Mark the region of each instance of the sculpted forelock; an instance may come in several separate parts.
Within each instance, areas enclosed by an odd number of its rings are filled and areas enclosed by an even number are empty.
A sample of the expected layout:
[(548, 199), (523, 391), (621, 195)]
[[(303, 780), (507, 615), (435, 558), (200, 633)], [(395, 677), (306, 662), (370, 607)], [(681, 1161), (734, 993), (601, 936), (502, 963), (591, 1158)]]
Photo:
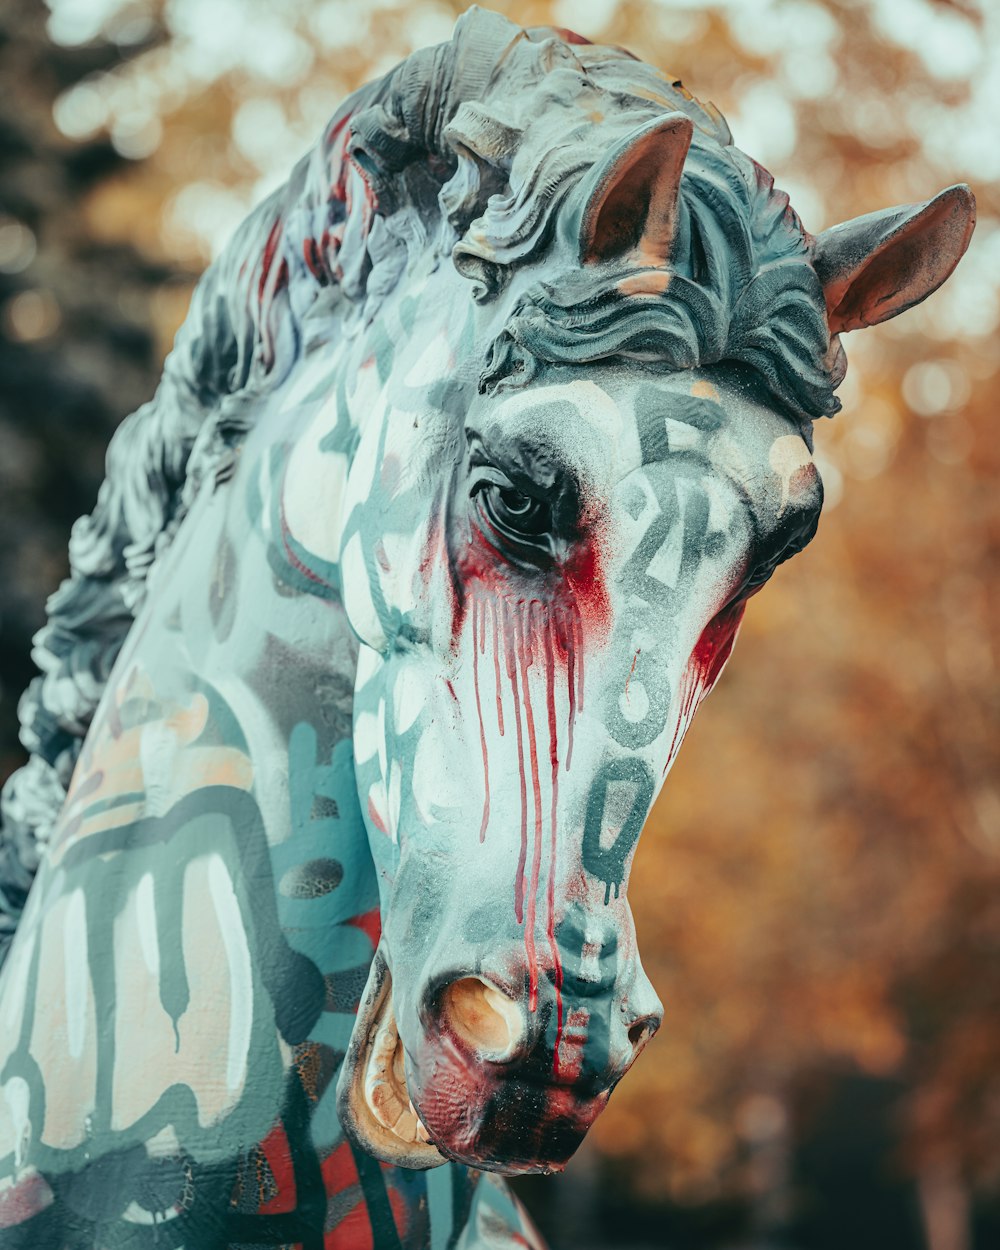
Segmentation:
[(446, 45), (423, 51), (349, 98), (286, 185), (254, 212), (200, 283), (155, 397), (115, 435), (98, 508), (73, 531), (70, 578), (52, 599), (21, 721), (33, 761), (4, 789), (3, 902), (9, 934), (39, 864), (0, 982), (0, 1221), (5, 1246), (134, 1244), (456, 1249), (537, 1244), (527, 1218), (493, 1173), (560, 1170), (660, 1022), (662, 1008), (640, 962), (626, 892), (638, 836), (696, 710), (728, 660), (748, 598), (814, 534), (822, 501), (809, 424), (836, 411), (845, 362), (838, 334), (895, 315), (935, 290), (959, 260), (973, 226), (972, 197), (965, 187), (810, 236), (767, 173), (737, 149), (717, 112), (630, 54), (472, 9)]

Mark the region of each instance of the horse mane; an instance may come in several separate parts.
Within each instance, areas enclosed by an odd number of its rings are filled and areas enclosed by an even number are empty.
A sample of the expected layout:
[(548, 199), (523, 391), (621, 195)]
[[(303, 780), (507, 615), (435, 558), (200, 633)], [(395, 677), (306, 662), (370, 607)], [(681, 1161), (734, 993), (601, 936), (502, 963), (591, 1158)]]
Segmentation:
[(80, 748), (150, 580), (206, 476), (231, 472), (233, 450), (255, 418), (261, 397), (284, 381), (312, 330), (336, 317), (366, 323), (415, 257), (431, 248), (450, 256), (480, 302), (498, 299), (514, 272), (553, 248), (561, 209), (608, 145), (653, 116), (681, 111), (695, 123), (695, 138), (682, 179), (680, 224), (668, 267), (673, 275), (664, 296), (624, 296), (617, 284), (623, 273), (569, 266), (554, 281), (536, 283), (518, 298), (483, 368), (481, 390), (525, 383), (544, 365), (625, 355), (677, 369), (729, 359), (752, 364), (777, 399), (810, 416), (836, 411), (833, 390), (844, 370), (836, 339), (831, 350), (819, 282), (809, 262), (809, 238), (766, 174), (734, 147), (722, 116), (664, 75), (620, 49), (590, 45), (565, 31), (523, 30), (497, 14), (474, 8), (459, 19), (451, 42), (415, 53), (387, 75), (350, 96), (284, 186), (253, 211), (199, 282), (154, 397), (124, 421), (112, 438), (95, 511), (75, 523), (69, 545), (70, 575), (47, 602), (48, 621), (36, 637), (32, 656), (40, 671), (20, 700), (21, 740), (31, 759), (7, 781), (0, 799), (0, 954), (2, 958), (61, 807)]
[(495, 338), (478, 388), (488, 394), (531, 383), (546, 364), (581, 364), (598, 360), (629, 358), (653, 370), (676, 371), (725, 362), (750, 366), (764, 394), (807, 429), (810, 419), (834, 415), (841, 406), (833, 391), (844, 374), (839, 341), (831, 345), (822, 290), (808, 257), (807, 240), (783, 193), (775, 191), (771, 177), (736, 149), (694, 143), (687, 157), (678, 199), (678, 226), (669, 266), (669, 286), (662, 290), (663, 267), (576, 266), (530, 286), (519, 298), (501, 333)]

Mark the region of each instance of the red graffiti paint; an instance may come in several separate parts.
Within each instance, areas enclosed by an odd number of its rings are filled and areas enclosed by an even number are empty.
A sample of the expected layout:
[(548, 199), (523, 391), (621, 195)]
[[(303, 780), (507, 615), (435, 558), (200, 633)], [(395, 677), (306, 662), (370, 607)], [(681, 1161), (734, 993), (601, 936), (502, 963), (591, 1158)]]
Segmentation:
[(583, 1070), (586, 1047), (589, 1035), (590, 1013), (587, 1008), (574, 1008), (568, 1012), (557, 1055), (558, 1062), (553, 1072), (566, 1084), (571, 1084), (579, 1079)]
[(349, 1143), (344, 1141), (323, 1160), (321, 1169), (327, 1193), (332, 1196), (359, 1183), (356, 1166)]
[(328, 285), (332, 279), (332, 275), (329, 271), (325, 258), (329, 240), (329, 231), (324, 231), (321, 242), (317, 242), (313, 237), (308, 237), (303, 240), (303, 260), (315, 279), (322, 285)]
[(699, 704), (710, 691), (719, 677), (732, 651), (746, 605), (746, 598), (738, 598), (722, 609), (706, 626), (695, 645), (682, 679), (680, 689), (680, 709), (664, 770), (664, 776), (673, 761)]
[(365, 1201), (360, 1197), (357, 1204), (348, 1211), (334, 1228), (325, 1234), (323, 1245), (325, 1250), (374, 1250), (370, 1219)]
[(472, 520), (464, 548), (456, 555), (453, 581), (457, 591), (452, 606), (452, 636), (454, 644), (461, 635), (470, 593), (498, 601), (528, 602), (534, 600), (550, 607), (558, 617), (575, 617), (580, 631), (585, 631), (589, 645), (595, 645), (607, 637), (611, 626), (611, 608), (598, 545), (588, 532), (581, 533), (565, 558), (553, 562), (549, 567), (527, 572), (503, 554), (505, 540), (483, 517)]
[(641, 648), (638, 648), (635, 653), (629, 673), (626, 679), (624, 692), (627, 703), (629, 700), (629, 685), (634, 674), (638, 659), (641, 653)]
[(344, 922), (358, 929), (368, 937), (373, 950), (377, 947), (381, 936), (381, 919), (380, 910), (376, 907), (365, 913), (360, 914), (350, 918)]
[[(470, 616), (474, 691), (483, 763), (484, 801), (479, 841), (485, 841), (491, 810), (489, 741), (491, 734), (484, 721), (481, 662), (489, 640), (493, 653), (497, 731), (505, 735), (505, 690), (512, 706), (517, 753), (520, 809), (520, 844), (514, 884), (514, 912), (517, 923), (524, 926), (529, 1011), (538, 1010), (540, 965), (537, 938), (542, 911), (555, 994), (556, 1026), (553, 1071), (559, 1077), (563, 1036), (563, 971), (555, 932), (556, 912), (555, 885), (558, 873), (558, 788), (560, 765), (571, 768), (575, 723), (584, 705), (584, 645), (598, 645), (609, 631), (610, 609), (596, 545), (585, 540), (576, 545), (570, 558), (531, 575), (531, 593), (520, 591), (527, 574), (506, 560), (488, 534), (474, 525), (452, 581), (452, 646), (458, 653), (466, 615)], [(543, 725), (547, 728), (550, 796), (546, 811), (542, 790), (543, 748), (539, 735)], [(561, 750), (557, 690), (564, 681), (567, 709), (564, 759)], [(546, 886), (542, 897), (542, 866), (545, 859), (546, 823), (548, 842)], [(535, 705), (540, 689), (544, 689), (544, 715)]]
[(328, 1198), (332, 1199), (346, 1191), (354, 1190), (359, 1196), (356, 1204), (350, 1208), (344, 1216), (324, 1237), (324, 1250), (374, 1250), (370, 1217), (360, 1189), (360, 1179), (349, 1143), (344, 1142), (322, 1162), (321, 1169), (324, 1185)]
[[(325, 143), (328, 163), (328, 191), (325, 209), (328, 223), (331, 216), (347, 219), (351, 217), (356, 193), (359, 187), (361, 194), (362, 235), (368, 234), (376, 207), (376, 198), (363, 169), (349, 153), (351, 114), (346, 114), (335, 121), (328, 130)], [(338, 261), (347, 220), (339, 220), (325, 226), (319, 239), (309, 236), (302, 240), (302, 255), (306, 267), (322, 287), (342, 280), (343, 270)], [(277, 289), (288, 279), (287, 265), (283, 262), (284, 267)], [(331, 210), (331, 205), (342, 205), (339, 209)], [(261, 290), (266, 279), (262, 276)]]
[(569, 706), (567, 741), (567, 750), (565, 766), (567, 772), (571, 766), (574, 740), (574, 728), (577, 711), (577, 700), (576, 696), (577, 682), (576, 668), (577, 664), (576, 651), (576, 637), (575, 620), (571, 617), (567, 624), (566, 639), (567, 683)]
[[(573, 721), (581, 701), (583, 673), (575, 648), (580, 626), (575, 613), (535, 598), (522, 602), (506, 597), (485, 597), (481, 584), (474, 588), (469, 609), (473, 656), (473, 677), (486, 791), (480, 836), (483, 840), (489, 819), (489, 740), (484, 719), (480, 665), (489, 638), (494, 650), (497, 729), (504, 734), (504, 689), (501, 676), (506, 676), (516, 735), (520, 806), (520, 847), (515, 878), (514, 911), (518, 923), (523, 925), (528, 981), (528, 1010), (538, 1009), (539, 969), (537, 938), (540, 906), (544, 907), (545, 929), (555, 990), (556, 1020), (554, 1071), (558, 1077), (563, 1018), (562, 986), (563, 974), (555, 932), (556, 910), (555, 884), (558, 873), (558, 798), (560, 747), (557, 672), (562, 671), (569, 714), (567, 740), (571, 741)], [(550, 793), (547, 811), (542, 792), (543, 746), (541, 735), (543, 725), (548, 730), (548, 768)], [(544, 715), (536, 714), (537, 683), (532, 680), (533, 669), (544, 687)], [(547, 822), (548, 828), (548, 870), (544, 898), (541, 884)]]
[(484, 842), (489, 821), (490, 805), (490, 788), (488, 750), (482, 713), (479, 678), (479, 658), (485, 643), (485, 627), (486, 605), (480, 601), (473, 604), (472, 621), (473, 671), (476, 706), (479, 723), (481, 748), (483, 762), (485, 795), (480, 833), (480, 842)]
[(386, 822), (382, 815), (375, 806), (371, 797), (369, 794), (367, 805), (368, 814), (374, 826), (382, 833), (388, 836), (388, 830)]
[[(425, 589), (430, 590), (441, 543), (442, 530), (439, 517), (434, 513), (428, 524), (426, 536), (418, 568), (419, 575)], [(454, 603), (451, 609), (454, 615)]]
[(607, 637), (611, 627), (611, 609), (606, 583), (601, 565), (600, 551), (596, 542), (590, 539), (574, 544), (571, 556), (559, 567), (564, 579), (564, 585), (557, 596), (565, 606), (573, 606), (581, 626), (585, 626), (590, 644)]
[(555, 665), (551, 630), (544, 630), (545, 652), (546, 701), (549, 737), (551, 801), (550, 820), (550, 857), (547, 900), (548, 916), (547, 934), (553, 963), (556, 1004), (556, 1030), (554, 1046), (553, 1071), (554, 1077), (558, 1080), (560, 1071), (560, 1049), (563, 1029), (562, 968), (555, 932), (555, 881), (558, 858), (557, 825), (559, 763), (558, 752), (558, 731), (556, 709), (554, 675)]
[(349, 124), (352, 119), (352, 114), (346, 114), (333, 122), (328, 130), (325, 145), (329, 154), (329, 173), (330, 199), (343, 203), (346, 199), (346, 177), (347, 173), (346, 156), (347, 146), (350, 136)]
[(51, 1188), (41, 1174), (29, 1167), (19, 1178), (0, 1191), (0, 1229), (10, 1228), (27, 1221), (53, 1203), (54, 1196)]
[(271, 323), (270, 314), (273, 303), (278, 294), (288, 285), (289, 270), (286, 257), (282, 256), (276, 267), (275, 261), (279, 253), (283, 225), (280, 215), (274, 222), (269, 233), (261, 259), (257, 291), (262, 354), (265, 370), (270, 370), (274, 363), (274, 328)]
[(529, 974), (529, 1011), (537, 1011), (538, 985), (538, 971), (534, 937), (542, 851), (542, 818), (540, 778), (534, 716), (529, 685), (528, 670), (534, 661), (533, 640), (533, 603), (529, 602), (520, 621), (516, 623), (516, 645), (526, 718), (531, 771), (534, 812), (534, 833), (525, 925), (525, 937)]
[(513, 622), (508, 613), (504, 623), (503, 636), (506, 670), (512, 693), (516, 731), (520, 792), (520, 850), (515, 883), (514, 912), (518, 924), (524, 924), (524, 875), (527, 856), (527, 790), (522, 723), (516, 665), (516, 640)]
[(342, 245), (345, 222), (339, 222), (324, 229), (319, 239), (308, 236), (302, 241), (302, 252), (304, 263), (320, 286), (328, 286), (336, 282), (341, 271), (336, 263)]
[(289, 1142), (283, 1124), (277, 1123), (261, 1143), (260, 1148), (276, 1185), (276, 1191), (273, 1197), (259, 1206), (259, 1214), (275, 1214), (295, 1211), (297, 1204), (297, 1196), (294, 1169)]
[(504, 736), (504, 722), (502, 693), (501, 670), (499, 652), (499, 634), (497, 622), (497, 615), (491, 602), (489, 606), (492, 628), (492, 639), (494, 663), (498, 728), (500, 736)]
[[(279, 215), (274, 222), (268, 236), (263, 254), (258, 285), (258, 302), (263, 304), (268, 281), (281, 238), (282, 228), (282, 221)], [(283, 261), (285, 278), (287, 279), (287, 264)], [(276, 286), (280, 285), (276, 281)]]
[(746, 606), (746, 599), (739, 599), (730, 604), (715, 616), (702, 633), (692, 655), (691, 663), (697, 667), (699, 678), (706, 691), (714, 685), (731, 653)]

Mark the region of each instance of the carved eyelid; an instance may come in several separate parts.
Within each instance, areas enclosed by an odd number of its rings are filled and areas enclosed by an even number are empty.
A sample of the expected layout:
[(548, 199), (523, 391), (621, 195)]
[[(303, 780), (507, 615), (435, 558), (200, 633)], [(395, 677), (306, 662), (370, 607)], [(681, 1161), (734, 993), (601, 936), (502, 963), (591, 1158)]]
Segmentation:
[(484, 486), (495, 485), (503, 489), (516, 490), (521, 490), (505, 472), (489, 462), (473, 465), (477, 471), (471, 486), (470, 494), (477, 494)]
[(469, 466), (474, 472), (474, 479), (470, 493), (475, 494), (487, 482), (549, 503), (563, 485), (563, 475), (550, 485), (537, 482), (513, 464), (506, 466), (498, 462), (499, 457), (487, 451), (478, 435), (470, 432), (468, 436), (470, 457)]

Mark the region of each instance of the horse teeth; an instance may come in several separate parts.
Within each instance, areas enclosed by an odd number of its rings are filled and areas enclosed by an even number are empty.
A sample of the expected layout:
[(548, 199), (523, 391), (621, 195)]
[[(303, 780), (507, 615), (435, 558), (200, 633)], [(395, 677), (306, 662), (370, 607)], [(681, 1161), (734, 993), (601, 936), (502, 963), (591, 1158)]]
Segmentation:
[(418, 1123), (417, 1117), (407, 1110), (403, 1110), (393, 1127), (395, 1132), (402, 1138), (407, 1141), (412, 1142), (416, 1140), (416, 1136)]
[(398, 1037), (394, 1029), (389, 1026), (382, 1026), (376, 1035), (374, 1046), (375, 1052), (383, 1052), (391, 1057), (396, 1048)]
[(367, 1083), (365, 1092), (368, 1103), (376, 1119), (387, 1128), (394, 1129), (396, 1122), (408, 1112), (397, 1092), (389, 1082), (380, 1079), (376, 1079)]

